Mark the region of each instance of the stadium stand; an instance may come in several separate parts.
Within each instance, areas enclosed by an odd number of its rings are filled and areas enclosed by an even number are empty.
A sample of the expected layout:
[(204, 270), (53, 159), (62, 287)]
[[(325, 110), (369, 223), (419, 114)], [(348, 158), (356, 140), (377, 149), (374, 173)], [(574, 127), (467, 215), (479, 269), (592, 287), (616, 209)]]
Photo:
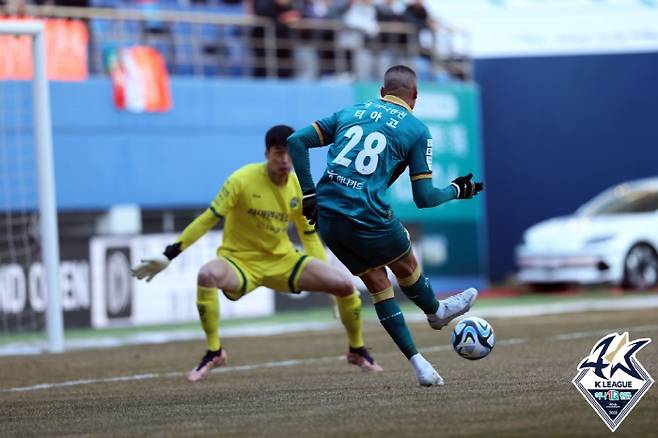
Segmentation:
[[(363, 73), (355, 68), (354, 55), (342, 45), (343, 38), (335, 38), (351, 31), (348, 21), (342, 19), (341, 11), (319, 18), (307, 10), (300, 10), (301, 19), (289, 24), (291, 38), (277, 38), (276, 21), (247, 12), (247, 7), (239, 2), (167, 0), (92, 0), (88, 7), (76, 7), (14, 3), (5, 6), (6, 15), (18, 15), (80, 19), (87, 23), (90, 31), (89, 58), (91, 74), (105, 74), (105, 59), (110, 51), (133, 45), (148, 45), (161, 53), (171, 74), (182, 75), (230, 77), (253, 76), (260, 70), (266, 78), (277, 77), (282, 69), (292, 70), (295, 79), (313, 79), (327, 76), (342, 79), (364, 79)], [(440, 24), (435, 31), (429, 48), (419, 40), (417, 26), (402, 19), (379, 21), (377, 30), (380, 35), (398, 35), (398, 38), (365, 38), (363, 48), (375, 61), (367, 71), (370, 80), (379, 77), (381, 72), (376, 60), (381, 59), (383, 64), (389, 62), (391, 53), (395, 53), (398, 60), (414, 65), (422, 79), (431, 80), (442, 78), (468, 79), (471, 75), (470, 56), (454, 47), (469, 47), (461, 42), (469, 37), (462, 32)], [(282, 59), (280, 54), (292, 51), (293, 57)]]

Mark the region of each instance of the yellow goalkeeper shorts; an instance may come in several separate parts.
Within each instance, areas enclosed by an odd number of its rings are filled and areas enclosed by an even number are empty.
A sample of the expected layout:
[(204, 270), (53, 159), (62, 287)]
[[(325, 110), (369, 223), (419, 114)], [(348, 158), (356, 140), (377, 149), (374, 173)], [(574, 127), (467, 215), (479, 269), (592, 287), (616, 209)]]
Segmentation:
[(259, 257), (241, 255), (220, 249), (218, 256), (229, 264), (235, 272), (239, 281), (239, 288), (234, 291), (222, 291), (229, 300), (237, 300), (260, 286), (268, 287), (276, 291), (297, 293), (301, 292), (298, 288), (299, 277), (307, 265), (313, 258), (297, 251), (292, 251), (282, 256), (270, 257), (259, 256)]

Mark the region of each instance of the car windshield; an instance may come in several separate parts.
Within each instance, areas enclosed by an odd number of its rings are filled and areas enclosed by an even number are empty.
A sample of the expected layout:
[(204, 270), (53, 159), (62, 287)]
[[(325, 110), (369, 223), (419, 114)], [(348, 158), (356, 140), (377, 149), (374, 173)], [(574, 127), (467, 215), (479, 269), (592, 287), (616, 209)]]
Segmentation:
[(641, 213), (650, 212), (658, 210), (658, 191), (640, 190), (634, 191), (620, 190), (606, 191), (581, 207), (577, 213), (583, 216), (594, 216), (633, 213)]

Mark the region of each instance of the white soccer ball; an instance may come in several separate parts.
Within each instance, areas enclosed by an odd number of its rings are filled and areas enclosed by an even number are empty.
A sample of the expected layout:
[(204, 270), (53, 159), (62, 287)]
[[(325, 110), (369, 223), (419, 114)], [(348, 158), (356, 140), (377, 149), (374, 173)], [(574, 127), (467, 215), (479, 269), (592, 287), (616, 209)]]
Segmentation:
[(493, 349), (495, 342), (495, 335), (492, 326), (484, 319), (477, 317), (466, 317), (460, 321), (453, 330), (451, 337), (451, 343), (455, 351), (462, 357), (471, 360), (477, 360), (486, 357)]

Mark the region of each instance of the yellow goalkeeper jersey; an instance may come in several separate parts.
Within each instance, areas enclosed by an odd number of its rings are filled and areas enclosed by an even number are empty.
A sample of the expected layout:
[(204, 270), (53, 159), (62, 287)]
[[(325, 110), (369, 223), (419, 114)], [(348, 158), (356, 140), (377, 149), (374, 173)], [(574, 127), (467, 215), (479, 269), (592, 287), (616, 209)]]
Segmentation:
[(236, 171), (227, 179), (208, 209), (185, 229), (180, 238), (183, 251), (217, 223), (219, 215), (225, 218), (223, 241), (218, 251), (223, 254), (231, 254), (238, 255), (242, 258), (252, 258), (256, 261), (269, 256), (277, 257), (295, 250), (288, 236), (288, 226), (291, 221), (295, 224), (297, 231), (306, 253), (325, 261), (324, 249), (317, 234), (303, 215), (301, 205), (302, 193), (295, 173), (290, 173), (286, 183), (280, 187), (274, 184), (267, 173), (266, 162), (246, 165)]

